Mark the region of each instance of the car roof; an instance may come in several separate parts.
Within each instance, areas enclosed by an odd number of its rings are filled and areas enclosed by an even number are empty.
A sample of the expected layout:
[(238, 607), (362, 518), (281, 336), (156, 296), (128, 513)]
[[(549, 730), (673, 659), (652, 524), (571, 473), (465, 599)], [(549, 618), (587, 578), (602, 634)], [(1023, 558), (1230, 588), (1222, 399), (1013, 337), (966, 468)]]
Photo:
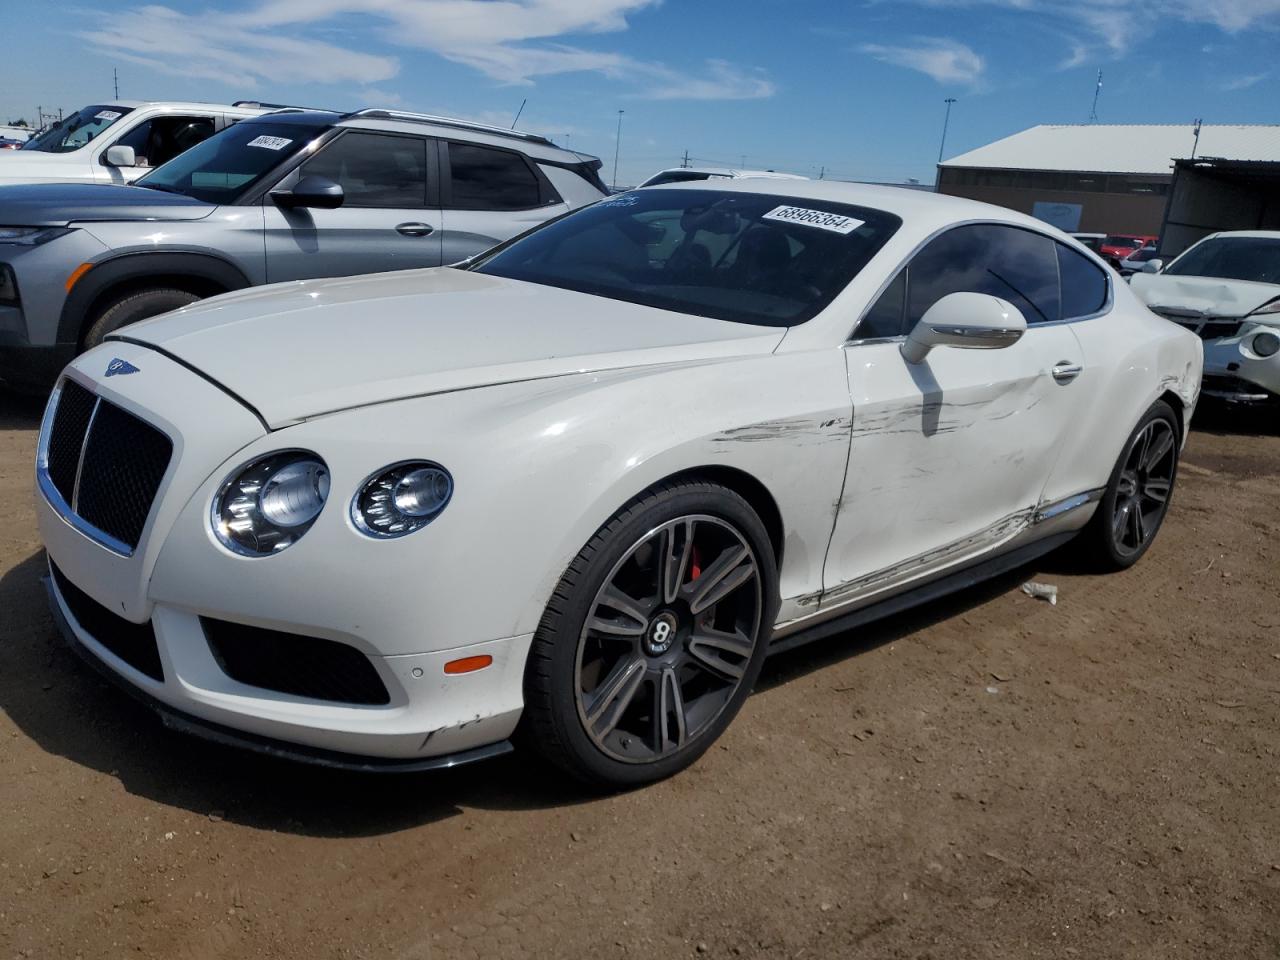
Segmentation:
[(799, 175), (766, 170), (752, 170), (737, 168), (706, 166), (699, 166), (666, 168), (657, 172), (648, 179), (668, 174), (701, 174), (735, 179), (740, 178), (766, 178), (803, 180), (809, 178)]
[(1256, 231), (1222, 231), (1209, 235), (1212, 237), (1234, 237), (1250, 239), (1280, 239), (1280, 231), (1254, 230)]
[(179, 110), (203, 110), (214, 108), (226, 112), (253, 115), (261, 113), (267, 108), (214, 102), (159, 100), (153, 101), (120, 99), (116, 100), (102, 101), (93, 105), (103, 107), (119, 107), (134, 110), (142, 108), (155, 108)]
[(1070, 240), (1069, 236), (1046, 222), (1006, 208), (958, 197), (888, 185), (877, 185), (821, 180), (770, 180), (741, 178), (714, 182), (696, 181), (655, 185), (644, 190), (708, 190), (776, 196), (797, 201), (818, 200), (867, 207), (894, 214), (922, 228), (932, 225), (939, 227), (966, 221), (995, 221), (1026, 227)]

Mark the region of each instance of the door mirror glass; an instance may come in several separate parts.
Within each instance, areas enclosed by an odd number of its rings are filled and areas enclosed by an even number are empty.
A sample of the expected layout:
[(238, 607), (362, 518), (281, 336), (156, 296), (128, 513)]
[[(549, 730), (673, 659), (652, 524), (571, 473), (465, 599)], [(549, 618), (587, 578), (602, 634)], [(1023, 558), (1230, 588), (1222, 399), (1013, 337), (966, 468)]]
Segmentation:
[(1147, 261), (1141, 268), (1142, 272), (1150, 274), (1155, 274), (1160, 272), (1163, 267), (1163, 260), (1157, 258)]
[(1027, 330), (1026, 317), (1011, 303), (993, 295), (968, 292), (956, 292), (943, 297), (930, 307), (911, 331), (901, 348), (904, 358), (911, 363), (921, 363), (933, 347), (946, 346), (974, 349), (995, 349), (1007, 347), (1017, 342)]
[(103, 160), (105, 165), (115, 167), (131, 167), (136, 165), (136, 153), (132, 146), (114, 145), (107, 148)]
[(327, 177), (316, 175), (309, 175), (301, 177), (292, 188), (273, 191), (270, 195), (273, 201), (279, 206), (287, 208), (304, 207), (327, 209), (334, 209), (342, 206), (345, 198), (342, 186)]

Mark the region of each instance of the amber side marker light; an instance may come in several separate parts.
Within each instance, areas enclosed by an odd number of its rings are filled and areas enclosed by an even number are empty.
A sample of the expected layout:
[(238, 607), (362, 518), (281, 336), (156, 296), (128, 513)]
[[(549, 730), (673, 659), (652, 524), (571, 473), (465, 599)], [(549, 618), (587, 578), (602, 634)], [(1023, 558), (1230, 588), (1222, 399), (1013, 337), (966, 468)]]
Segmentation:
[(489, 655), (476, 655), (447, 662), (444, 666), (444, 673), (450, 675), (474, 672), (485, 668), (492, 664), (494, 658)]
[(68, 277), (65, 282), (66, 293), (70, 293), (72, 289), (81, 277), (90, 270), (93, 264), (85, 262), (79, 265)]

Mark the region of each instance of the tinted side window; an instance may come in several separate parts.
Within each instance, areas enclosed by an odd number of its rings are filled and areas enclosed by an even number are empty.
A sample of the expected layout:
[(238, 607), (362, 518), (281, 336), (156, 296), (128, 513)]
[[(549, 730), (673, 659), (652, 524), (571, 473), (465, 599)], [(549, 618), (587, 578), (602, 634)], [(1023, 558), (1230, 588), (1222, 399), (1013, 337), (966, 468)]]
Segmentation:
[(450, 143), (448, 149), (451, 170), (452, 196), (451, 207), (459, 209), (484, 210), (509, 210), (528, 209), (542, 204), (542, 187), (536, 175), (522, 156), (517, 153), (469, 144)]
[(1105, 305), (1108, 294), (1108, 280), (1103, 270), (1083, 256), (1059, 243), (1057, 249), (1061, 280), (1062, 316), (1068, 320), (1098, 313)]
[(898, 336), (904, 334), (904, 317), (907, 283), (907, 271), (904, 267), (884, 291), (870, 310), (862, 319), (854, 332), (854, 339), (866, 339)]
[(155, 167), (165, 163), (211, 136), (214, 131), (213, 118), (186, 116), (182, 117), (158, 117), (145, 121), (125, 134), (117, 141), (115, 145), (130, 146), (135, 150), (136, 165)]
[(300, 167), (300, 176), (317, 175), (331, 179), (342, 186), (345, 196), (344, 207), (420, 208), (426, 204), (426, 142), (419, 138), (348, 132), (325, 147)]
[(929, 308), (944, 296), (957, 292), (985, 293), (1005, 299), (1019, 308), (1029, 325), (1058, 321), (1061, 315), (1057, 260), (1054, 241), (1045, 236), (1028, 230), (998, 225), (979, 224), (954, 228), (930, 242), (909, 265), (907, 329), (911, 329)]

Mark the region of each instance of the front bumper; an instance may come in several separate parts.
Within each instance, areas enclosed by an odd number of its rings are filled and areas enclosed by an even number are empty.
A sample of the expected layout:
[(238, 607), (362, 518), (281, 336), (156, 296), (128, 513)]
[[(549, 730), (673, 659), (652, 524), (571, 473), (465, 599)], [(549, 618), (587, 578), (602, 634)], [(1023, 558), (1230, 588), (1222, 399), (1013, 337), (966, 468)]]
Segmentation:
[[(413, 771), (437, 768), (502, 754), (519, 718), (523, 665), (531, 637), (519, 637), (464, 648), (463, 655), (487, 654), (494, 657), (494, 666), (474, 674), (446, 677), (443, 664), (458, 657), (459, 651), (371, 659), (392, 697), (386, 706), (356, 706), (308, 699), (248, 686), (227, 676), (213, 656), (197, 616), (157, 605), (151, 621), (163, 674), (160, 680), (127, 662), (81, 626), (52, 573), (45, 581), (56, 622), (73, 647), (109, 678), (158, 711), (166, 725), (221, 742), (296, 760), (349, 769)], [(494, 713), (491, 704), (507, 705)]]
[(252, 734), (177, 711), (110, 668), (95, 650), (81, 639), (82, 634), (69, 617), (53, 577), (48, 576), (42, 579), (46, 587), (51, 611), (60, 631), (72, 649), (103, 677), (156, 712), (162, 723), (168, 728), (226, 746), (241, 748), (278, 758), (338, 769), (366, 772), (392, 772), (403, 773), (445, 769), (502, 755), (511, 751), (510, 743), (506, 740), (453, 753), (416, 759), (395, 759), (361, 756), (304, 746), (268, 737)]
[(1246, 323), (1236, 335), (1209, 340), (1204, 343), (1205, 395), (1234, 402), (1253, 403), (1274, 401), (1280, 394), (1280, 353), (1267, 357), (1258, 356), (1251, 348), (1253, 337), (1262, 332), (1280, 333), (1280, 327)]

